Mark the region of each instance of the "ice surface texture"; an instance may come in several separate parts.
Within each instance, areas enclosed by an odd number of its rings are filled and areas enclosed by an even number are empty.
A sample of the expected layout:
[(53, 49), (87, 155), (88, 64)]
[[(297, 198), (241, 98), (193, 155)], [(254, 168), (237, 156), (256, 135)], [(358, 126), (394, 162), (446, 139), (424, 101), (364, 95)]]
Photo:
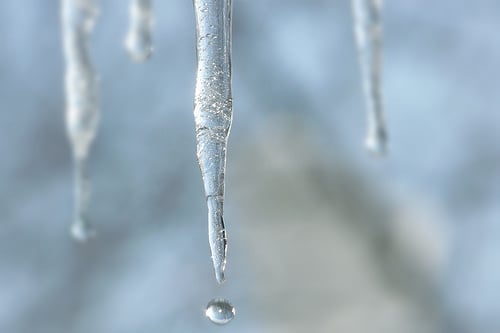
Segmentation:
[(382, 0), (352, 0), (354, 19), (355, 34), (358, 50), (364, 90), (368, 124), (367, 133), (365, 141), (366, 148), (371, 152), (378, 155), (384, 155), (387, 147), (387, 134), (383, 110), (381, 91), (382, 44), (382, 20), (381, 16), (382, 4)]
[(152, 6), (151, 0), (131, 0), (129, 13), (130, 17), (130, 26), (125, 41), (126, 48), (132, 60), (136, 62), (143, 62), (150, 58), (153, 52), (152, 37), (152, 27), (153, 23)]
[(93, 234), (87, 219), (87, 209), (90, 190), (90, 185), (87, 175), (86, 168), (89, 150), (95, 136), (99, 120), (98, 79), (93, 67), (89, 50), (89, 36), (92, 31), (98, 12), (96, 0), (62, 0), (61, 16), (63, 31), (63, 38), (64, 54), (66, 62), (65, 87), (66, 91), (66, 123), (68, 135), (71, 143), (73, 153), (75, 173), (75, 215), (71, 232), (75, 239), (85, 241)]
[(197, 143), (197, 156), (203, 180), (208, 210), (208, 233), (216, 279), (221, 284), (224, 280), (224, 273), (226, 262), (227, 239), (223, 218), (224, 186), (224, 178), (225, 174), (227, 142), (232, 120), (231, 61), (231, 22), (232, 0), (193, 0), (196, 22), (198, 68), (196, 82), (194, 108), (195, 127)]

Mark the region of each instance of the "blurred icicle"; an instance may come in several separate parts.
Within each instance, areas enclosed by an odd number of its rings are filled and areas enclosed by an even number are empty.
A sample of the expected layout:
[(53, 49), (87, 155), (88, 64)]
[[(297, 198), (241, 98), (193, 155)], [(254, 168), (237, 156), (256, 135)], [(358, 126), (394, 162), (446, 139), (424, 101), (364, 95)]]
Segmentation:
[(352, 4), (354, 19), (355, 33), (359, 55), (368, 121), (367, 126), (367, 134), (365, 142), (366, 148), (371, 152), (377, 155), (381, 155), (385, 154), (387, 146), (387, 135), (381, 96), (382, 34), (382, 20), (381, 16), (382, 4), (382, 0), (352, 0)]
[(226, 262), (227, 238), (223, 218), (224, 182), (227, 142), (232, 120), (231, 63), (231, 22), (232, 0), (193, 0), (196, 22), (198, 67), (197, 72), (194, 107), (194, 111), (197, 146), (197, 156), (203, 180), (208, 210), (208, 232), (213, 264), (217, 281), (221, 283), (225, 280), (224, 273)]
[(151, 0), (131, 0), (129, 13), (130, 15), (130, 24), (127, 36), (125, 40), (125, 46), (132, 60), (138, 62), (143, 62), (150, 58), (153, 52), (152, 39), (152, 27), (153, 21)]
[(90, 147), (94, 139), (99, 119), (98, 80), (90, 58), (89, 45), (89, 36), (93, 28), (98, 12), (96, 0), (62, 0), (61, 21), (62, 19), (64, 55), (66, 62), (65, 87), (66, 93), (66, 123), (68, 135), (71, 143), (73, 153), (75, 173), (75, 214), (71, 232), (75, 239), (81, 241), (87, 241), (94, 233), (89, 224), (87, 217), (87, 209), (90, 192), (90, 186), (86, 171), (87, 160)]

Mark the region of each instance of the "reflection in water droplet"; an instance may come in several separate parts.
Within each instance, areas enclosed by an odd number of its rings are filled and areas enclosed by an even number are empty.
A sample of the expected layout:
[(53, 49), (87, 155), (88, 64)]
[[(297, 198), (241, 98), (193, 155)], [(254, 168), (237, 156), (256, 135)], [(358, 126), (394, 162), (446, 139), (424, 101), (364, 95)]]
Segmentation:
[(231, 303), (227, 300), (223, 299), (212, 299), (207, 305), (205, 314), (210, 321), (216, 324), (221, 325), (227, 324), (229, 322), (234, 318), (235, 314), (235, 309)]

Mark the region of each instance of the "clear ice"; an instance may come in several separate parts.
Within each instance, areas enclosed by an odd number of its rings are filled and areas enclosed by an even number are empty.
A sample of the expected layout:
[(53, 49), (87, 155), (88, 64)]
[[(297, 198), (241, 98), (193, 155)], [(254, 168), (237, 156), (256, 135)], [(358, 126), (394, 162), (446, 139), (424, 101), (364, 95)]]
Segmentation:
[(152, 29), (153, 21), (151, 0), (131, 0), (129, 12), (130, 18), (130, 26), (125, 41), (126, 48), (132, 60), (138, 62), (142, 62), (150, 58), (153, 52), (152, 39)]
[(233, 319), (235, 315), (235, 308), (227, 300), (223, 299), (212, 299), (207, 305), (205, 313), (208, 319), (212, 322), (219, 325), (225, 325)]
[(94, 233), (89, 224), (87, 216), (87, 210), (90, 191), (90, 186), (86, 171), (89, 150), (95, 136), (99, 120), (98, 78), (93, 68), (89, 48), (89, 37), (92, 31), (98, 12), (96, 0), (62, 0), (61, 16), (63, 31), (63, 45), (66, 64), (65, 82), (66, 98), (66, 126), (72, 149), (74, 162), (75, 184), (75, 198), (74, 221), (70, 232), (77, 241), (87, 241)]
[(365, 100), (367, 111), (367, 133), (365, 141), (366, 148), (371, 152), (377, 155), (381, 155), (385, 154), (387, 147), (387, 134), (382, 103), (381, 88), (382, 46), (382, 21), (381, 16), (382, 4), (382, 0), (352, 0), (352, 4), (354, 19), (355, 33), (360, 62)]
[(202, 176), (208, 211), (208, 232), (213, 264), (217, 281), (221, 283), (225, 280), (224, 273), (226, 262), (227, 240), (223, 217), (224, 187), (224, 179), (226, 164), (227, 141), (232, 120), (231, 63), (231, 18), (232, 0), (193, 0), (195, 13), (197, 41), (197, 55), (198, 63), (195, 94), (194, 109), (195, 127), (197, 143), (197, 156)]

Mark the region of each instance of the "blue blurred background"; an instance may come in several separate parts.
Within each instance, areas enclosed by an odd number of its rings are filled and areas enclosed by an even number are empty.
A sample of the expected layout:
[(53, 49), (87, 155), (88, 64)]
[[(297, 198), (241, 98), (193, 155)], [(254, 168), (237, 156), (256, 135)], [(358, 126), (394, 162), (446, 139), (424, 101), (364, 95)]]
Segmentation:
[[(492, 0), (468, 1), (385, 1), (384, 97), (390, 133), (390, 153), (386, 159), (372, 159), (363, 149), (365, 117), (349, 1), (322, 0), (235, 1), (233, 29), (234, 119), (228, 155), (226, 218), (229, 239), (228, 280), (221, 288), (215, 284), (206, 233), (206, 211), (196, 159), (192, 110), (196, 59), (192, 1), (155, 1), (155, 55), (143, 66), (131, 63), (122, 45), (127, 29), (128, 3), (116, 0), (101, 1), (101, 13), (94, 32), (92, 50), (101, 79), (102, 119), (90, 159), (93, 194), (90, 213), (99, 237), (84, 245), (72, 242), (68, 230), (72, 215), (72, 163), (64, 125), (63, 68), (58, 1), (10, 0), (0, 3), (0, 333), (147, 332), (273, 332), (500, 333), (500, 96), (500, 46), (497, 33), (500, 28), (500, 2)], [(237, 316), (227, 327), (216, 327), (204, 317), (204, 305), (214, 296), (228, 297), (237, 308)]]

